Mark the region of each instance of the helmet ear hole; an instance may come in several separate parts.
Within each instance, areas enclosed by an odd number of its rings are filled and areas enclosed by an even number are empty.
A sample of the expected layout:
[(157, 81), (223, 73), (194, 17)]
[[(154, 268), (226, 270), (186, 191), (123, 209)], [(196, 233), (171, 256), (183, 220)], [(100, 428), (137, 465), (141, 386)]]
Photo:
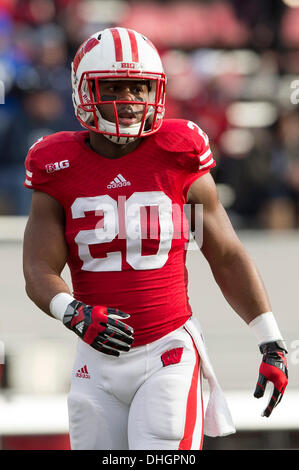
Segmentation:
[(97, 97), (96, 99), (96, 89), (95, 80), (90, 80), (89, 83), (90, 83), (90, 87), (92, 95), (93, 101), (96, 101)]

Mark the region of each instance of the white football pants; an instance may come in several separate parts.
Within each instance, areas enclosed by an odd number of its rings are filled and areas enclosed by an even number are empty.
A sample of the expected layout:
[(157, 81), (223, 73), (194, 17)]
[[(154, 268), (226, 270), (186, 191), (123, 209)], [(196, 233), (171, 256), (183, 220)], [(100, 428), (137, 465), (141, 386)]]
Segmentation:
[(79, 339), (68, 402), (71, 449), (76, 450), (147, 450), (151, 449), (168, 450), (186, 449), (198, 450), (202, 448), (203, 432), (203, 406), (202, 397), (200, 359), (192, 338), (183, 326), (158, 340), (144, 346), (133, 348), (129, 352), (121, 353), (120, 357), (109, 356), (95, 350)]

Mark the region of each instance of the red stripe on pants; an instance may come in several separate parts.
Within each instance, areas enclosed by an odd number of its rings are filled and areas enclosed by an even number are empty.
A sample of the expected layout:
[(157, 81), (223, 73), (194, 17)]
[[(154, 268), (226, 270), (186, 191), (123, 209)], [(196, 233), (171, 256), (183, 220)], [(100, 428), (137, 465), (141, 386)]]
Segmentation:
[[(182, 439), (179, 445), (179, 450), (190, 450), (192, 445), (193, 435), (196, 423), (197, 415), (197, 401), (198, 395), (197, 388), (198, 390), (199, 370), (199, 364), (200, 360), (199, 355), (193, 341), (196, 358), (196, 362), (194, 368), (192, 377), (191, 384), (188, 395), (186, 411), (186, 418), (185, 423), (184, 434)], [(202, 444), (202, 438), (201, 440), (201, 446)], [(203, 413), (202, 418), (203, 420)], [(203, 425), (202, 428), (203, 431)]]

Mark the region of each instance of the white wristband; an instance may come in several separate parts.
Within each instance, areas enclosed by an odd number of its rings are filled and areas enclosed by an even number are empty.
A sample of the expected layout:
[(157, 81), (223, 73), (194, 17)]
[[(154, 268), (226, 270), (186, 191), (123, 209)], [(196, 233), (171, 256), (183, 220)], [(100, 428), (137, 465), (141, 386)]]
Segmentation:
[(272, 312), (267, 312), (260, 315), (253, 319), (248, 325), (252, 330), (257, 339), (259, 345), (265, 343), (279, 340), (283, 339), (274, 316)]
[(60, 293), (53, 297), (50, 303), (49, 308), (50, 312), (53, 316), (59, 320), (63, 321), (63, 318), (66, 310), (68, 306), (71, 302), (75, 300), (70, 294), (66, 293), (62, 292), (64, 293)]

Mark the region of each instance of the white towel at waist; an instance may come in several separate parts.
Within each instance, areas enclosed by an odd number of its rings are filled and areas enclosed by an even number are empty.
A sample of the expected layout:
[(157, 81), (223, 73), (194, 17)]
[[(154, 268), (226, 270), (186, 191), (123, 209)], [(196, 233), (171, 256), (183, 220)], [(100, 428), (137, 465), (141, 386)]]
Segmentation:
[(210, 396), (205, 413), (204, 422), (204, 434), (212, 437), (223, 436), (235, 433), (236, 431), (230, 411), (224, 394), (218, 382), (214, 371), (209, 359), (202, 335), (201, 328), (199, 322), (196, 318), (192, 317), (185, 323), (184, 327), (192, 337), (201, 359), (201, 365), (204, 379), (208, 380)]

